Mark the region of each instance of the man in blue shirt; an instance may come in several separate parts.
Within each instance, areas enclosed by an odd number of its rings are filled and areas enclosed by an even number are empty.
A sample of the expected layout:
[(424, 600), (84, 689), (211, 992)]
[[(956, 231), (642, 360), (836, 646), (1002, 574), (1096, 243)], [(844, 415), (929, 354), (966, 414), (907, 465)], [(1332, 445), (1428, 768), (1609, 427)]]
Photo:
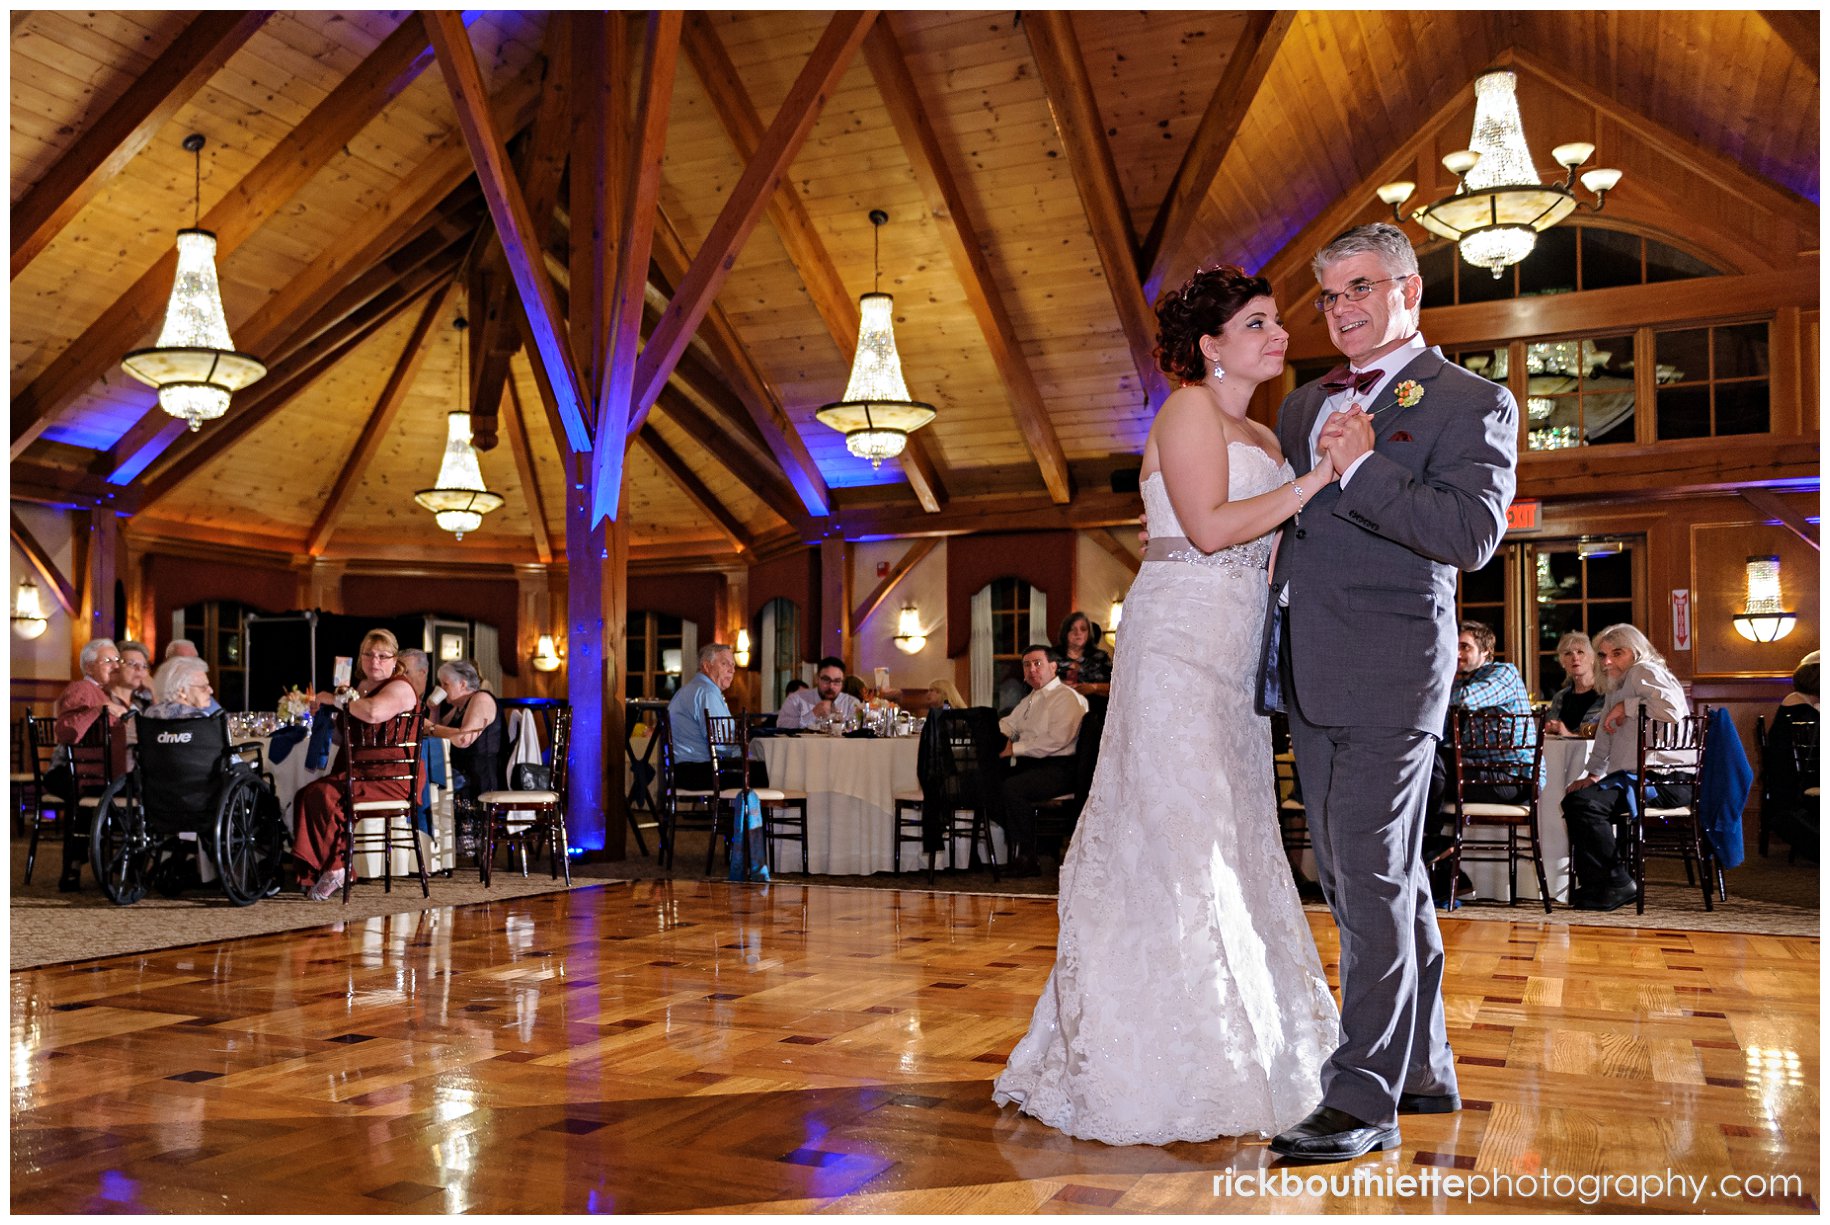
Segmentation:
[[(706, 715), (728, 717), (730, 712), (723, 693), (735, 678), (736, 667), (732, 646), (714, 642), (700, 649), (698, 670), (669, 701), (669, 715), (676, 787), (692, 790), (713, 790), (717, 784), (706, 727)], [(750, 767), (750, 781), (753, 786), (766, 786), (767, 778), (762, 762), (753, 760)]]

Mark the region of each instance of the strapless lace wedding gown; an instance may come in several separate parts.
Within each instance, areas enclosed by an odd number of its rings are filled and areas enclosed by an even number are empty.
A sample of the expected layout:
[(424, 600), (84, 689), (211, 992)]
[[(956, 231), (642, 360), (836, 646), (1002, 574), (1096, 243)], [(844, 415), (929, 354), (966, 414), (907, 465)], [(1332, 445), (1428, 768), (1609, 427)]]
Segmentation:
[[(1061, 868), (1058, 957), (1029, 1027), (997, 1081), (993, 1096), (1072, 1136), (1118, 1144), (1204, 1141), (1222, 1135), (1274, 1134), (1300, 1121), (1319, 1101), (1321, 1067), (1338, 1043), (1338, 1016), (1283, 853), (1276, 818), (1269, 730), (1252, 706), (1271, 544), (1268, 536), (1206, 556), (1188, 548), (1173, 560), (1144, 562), (1127, 596), (1103, 741), (1089, 799)], [(1253, 446), (1229, 447), (1229, 496), (1237, 501), (1288, 482), (1291, 470)], [(1159, 474), (1141, 485), (1153, 536), (1183, 535)]]

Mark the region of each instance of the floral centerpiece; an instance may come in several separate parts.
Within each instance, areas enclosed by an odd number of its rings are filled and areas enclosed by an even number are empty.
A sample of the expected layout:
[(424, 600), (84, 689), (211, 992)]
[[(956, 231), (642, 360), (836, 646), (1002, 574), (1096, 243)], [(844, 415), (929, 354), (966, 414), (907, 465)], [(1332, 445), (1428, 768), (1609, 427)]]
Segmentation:
[(313, 704), (312, 695), (295, 686), (281, 694), (277, 708), (277, 713), (282, 722), (295, 722), (310, 716)]

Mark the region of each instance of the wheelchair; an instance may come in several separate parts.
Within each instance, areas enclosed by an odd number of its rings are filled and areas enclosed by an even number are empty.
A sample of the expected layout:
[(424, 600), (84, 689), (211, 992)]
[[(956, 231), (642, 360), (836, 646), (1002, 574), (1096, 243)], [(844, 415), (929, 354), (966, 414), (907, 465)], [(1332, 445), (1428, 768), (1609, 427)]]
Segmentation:
[(198, 847), (212, 858), (224, 894), (239, 907), (276, 893), (287, 840), (273, 788), (256, 767), (244, 762), (229, 737), (226, 713), (218, 716), (164, 721), (135, 715), (137, 747), (133, 768), (110, 783), (97, 804), (90, 840), (91, 867), (107, 898), (117, 905), (134, 905), (153, 886), (172, 896), (187, 886), (177, 875)]

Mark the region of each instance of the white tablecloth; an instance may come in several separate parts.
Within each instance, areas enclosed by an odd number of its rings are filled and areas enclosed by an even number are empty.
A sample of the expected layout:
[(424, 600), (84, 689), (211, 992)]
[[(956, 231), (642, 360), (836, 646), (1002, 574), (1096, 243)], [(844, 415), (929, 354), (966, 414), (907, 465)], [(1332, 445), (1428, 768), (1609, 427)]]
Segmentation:
[[(1562, 814), (1561, 804), (1567, 785), (1582, 774), (1582, 767), (1592, 747), (1592, 740), (1546, 737), (1544, 752), (1545, 780), (1539, 803), (1538, 825), (1546, 879), (1553, 901), (1567, 903), (1570, 874), (1570, 853), (1567, 826)], [(1465, 863), (1464, 868), (1475, 885), (1477, 898), (1509, 900), (1506, 865), (1502, 862)], [(1536, 900), (1540, 897), (1536, 877), (1527, 859), (1519, 867), (1519, 898)], [(1473, 837), (1486, 842), (1503, 837), (1504, 830), (1479, 829)]]
[[(894, 870), (894, 793), (917, 790), (918, 736), (870, 740), (811, 735), (796, 737), (769, 737), (754, 742), (766, 765), (771, 786), (805, 792), (808, 796), (808, 851), (810, 872), (854, 876)], [(773, 858), (779, 870), (799, 871), (799, 846), (791, 843), (777, 843)], [(911, 847), (909, 853), (919, 860), (918, 848)]]

